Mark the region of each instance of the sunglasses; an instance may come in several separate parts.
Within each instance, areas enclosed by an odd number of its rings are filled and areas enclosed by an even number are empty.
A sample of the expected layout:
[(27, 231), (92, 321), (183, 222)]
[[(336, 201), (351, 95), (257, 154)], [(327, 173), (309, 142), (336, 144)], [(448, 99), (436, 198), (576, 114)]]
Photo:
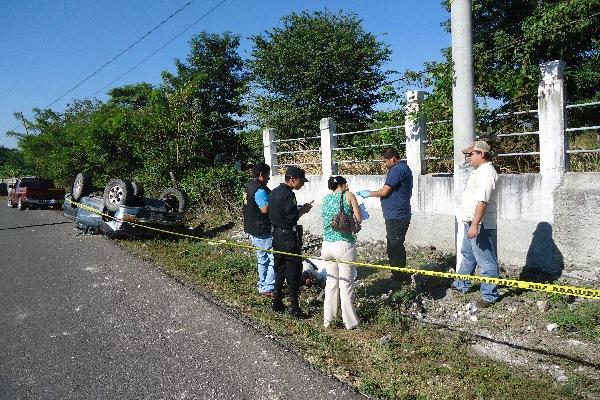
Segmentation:
[(464, 153), (466, 157), (470, 157), (474, 154), (482, 154), (482, 153), (478, 151), (474, 151), (469, 153)]

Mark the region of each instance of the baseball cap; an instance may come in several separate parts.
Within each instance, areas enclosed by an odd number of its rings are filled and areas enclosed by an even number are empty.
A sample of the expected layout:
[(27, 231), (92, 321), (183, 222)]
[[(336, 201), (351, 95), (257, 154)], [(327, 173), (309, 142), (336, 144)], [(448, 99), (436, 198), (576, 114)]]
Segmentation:
[(294, 166), (289, 166), (286, 171), (285, 175), (289, 176), (293, 178), (298, 178), (303, 180), (304, 182), (308, 182), (308, 181), (305, 176), (305, 171), (301, 168)]
[(479, 151), (485, 153), (489, 153), (490, 151), (490, 147), (488, 143), (484, 141), (474, 141), (466, 148), (461, 151), (466, 154), (469, 153), (473, 152), (474, 150)]

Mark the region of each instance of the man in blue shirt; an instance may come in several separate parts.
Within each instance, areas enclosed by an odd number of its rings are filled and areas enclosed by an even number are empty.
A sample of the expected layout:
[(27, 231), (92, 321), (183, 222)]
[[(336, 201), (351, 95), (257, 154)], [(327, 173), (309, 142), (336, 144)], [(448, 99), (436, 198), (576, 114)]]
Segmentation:
[[(406, 162), (401, 160), (396, 149), (392, 148), (388, 148), (383, 155), (385, 165), (389, 170), (383, 187), (376, 191), (362, 190), (356, 193), (363, 198), (372, 197), (377, 197), (381, 199), (381, 205), (384, 219), (385, 219), (387, 239), (387, 251), (390, 265), (396, 267), (406, 267), (406, 251), (404, 245), (405, 237), (410, 223), (411, 213), (410, 199), (412, 194), (413, 178), (412, 173)], [(392, 277), (401, 281), (403, 277), (401, 273), (392, 271)]]
[[(270, 190), (267, 186), (270, 176), (270, 167), (263, 163), (253, 166), (253, 179), (248, 182), (245, 189), (243, 210), (244, 220), (244, 231), (250, 235), (252, 245), (257, 248), (271, 250), (273, 245), (271, 221), (269, 217), (269, 206), (268, 201)], [(273, 266), (274, 262), (274, 258), (272, 253), (261, 250), (256, 250), (257, 260), (258, 281), (257, 286), (259, 293), (265, 296), (271, 296), (274, 287), (275, 275)]]

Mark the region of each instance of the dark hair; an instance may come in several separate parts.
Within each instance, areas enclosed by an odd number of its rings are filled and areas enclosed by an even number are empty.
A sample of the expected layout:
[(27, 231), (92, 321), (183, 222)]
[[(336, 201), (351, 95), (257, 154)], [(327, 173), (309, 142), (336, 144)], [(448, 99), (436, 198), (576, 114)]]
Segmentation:
[(392, 158), (396, 158), (399, 159), (400, 157), (398, 151), (394, 148), (390, 147), (386, 149), (383, 154), (383, 158), (388, 160)]
[(258, 178), (261, 175), (269, 175), (270, 171), (270, 167), (266, 164), (264, 163), (261, 163), (254, 165), (252, 169), (252, 173), (254, 178)]
[(344, 177), (340, 176), (333, 176), (328, 179), (328, 188), (331, 190), (335, 190), (340, 186), (347, 183), (347, 181)]

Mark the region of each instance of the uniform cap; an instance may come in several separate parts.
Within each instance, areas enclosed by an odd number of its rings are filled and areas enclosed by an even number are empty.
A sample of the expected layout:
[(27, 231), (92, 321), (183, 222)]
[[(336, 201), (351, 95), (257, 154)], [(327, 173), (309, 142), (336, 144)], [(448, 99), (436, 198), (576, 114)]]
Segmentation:
[(309, 182), (308, 181), (305, 176), (305, 171), (301, 168), (294, 166), (289, 166), (286, 171), (285, 175), (289, 176), (293, 178), (297, 178), (301, 179), (305, 182)]

